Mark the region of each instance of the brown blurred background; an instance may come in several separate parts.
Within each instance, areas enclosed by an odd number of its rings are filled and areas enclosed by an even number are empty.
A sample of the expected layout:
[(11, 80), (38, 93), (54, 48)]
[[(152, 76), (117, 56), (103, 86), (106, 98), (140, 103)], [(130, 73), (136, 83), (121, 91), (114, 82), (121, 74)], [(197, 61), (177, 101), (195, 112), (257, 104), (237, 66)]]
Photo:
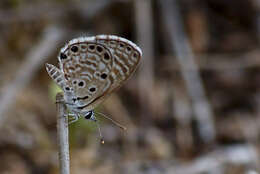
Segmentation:
[(127, 38), (141, 47), (143, 51), (143, 59), (137, 71), (131, 79), (95, 110), (102, 112), (126, 126), (128, 130), (123, 132), (108, 121), (100, 118), (102, 131), (106, 141), (104, 145), (99, 144), (98, 131), (94, 123), (82, 119), (70, 126), (71, 173), (80, 174), (196, 174), (257, 174), (260, 170), (259, 150), (260, 146), (260, 51), (259, 47), (260, 35), (260, 0), (44, 0), (0, 0), (0, 174), (59, 174), (58, 167), (55, 96), (59, 90), (47, 74), (44, 66), (46, 62), (57, 65), (57, 55), (60, 49), (67, 41), (80, 36), (91, 36), (99, 34), (112, 34)]

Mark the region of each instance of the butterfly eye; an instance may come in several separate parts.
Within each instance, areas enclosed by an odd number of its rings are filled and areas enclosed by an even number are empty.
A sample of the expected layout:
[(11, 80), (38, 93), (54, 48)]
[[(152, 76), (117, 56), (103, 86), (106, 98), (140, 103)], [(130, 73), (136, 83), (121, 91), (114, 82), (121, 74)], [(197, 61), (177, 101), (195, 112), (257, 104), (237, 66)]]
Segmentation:
[(66, 59), (67, 57), (67, 55), (63, 53), (60, 53), (60, 59)]
[(86, 119), (90, 119), (93, 115), (93, 111), (91, 111), (87, 112), (87, 114), (83, 117)]
[(74, 45), (74, 46), (71, 47), (71, 51), (75, 53), (76, 52), (78, 51), (78, 47)]

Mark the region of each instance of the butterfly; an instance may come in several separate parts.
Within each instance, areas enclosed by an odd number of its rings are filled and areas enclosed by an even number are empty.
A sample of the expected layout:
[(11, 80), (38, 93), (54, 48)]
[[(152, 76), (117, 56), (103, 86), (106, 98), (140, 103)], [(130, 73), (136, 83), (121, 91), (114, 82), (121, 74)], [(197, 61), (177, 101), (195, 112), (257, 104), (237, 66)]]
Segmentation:
[(76, 38), (68, 42), (60, 51), (58, 55), (59, 69), (53, 65), (46, 63), (46, 69), (49, 75), (64, 92), (64, 100), (67, 107), (71, 113), (68, 115), (74, 117), (73, 122), (77, 121), (82, 115), (85, 119), (96, 120), (93, 109), (102, 102), (114, 91), (124, 84), (134, 72), (138, 65), (142, 56), (142, 51), (136, 44), (124, 38), (112, 35), (96, 35), (98, 36)]

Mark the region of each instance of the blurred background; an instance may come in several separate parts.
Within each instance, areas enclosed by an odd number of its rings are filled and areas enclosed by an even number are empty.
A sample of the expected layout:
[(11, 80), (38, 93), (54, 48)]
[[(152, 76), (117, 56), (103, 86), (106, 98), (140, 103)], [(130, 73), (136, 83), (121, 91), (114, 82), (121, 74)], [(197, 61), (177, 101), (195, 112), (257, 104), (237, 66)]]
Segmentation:
[(58, 66), (57, 55), (61, 47), (71, 39), (81, 36), (93, 36), (99, 34), (113, 34), (129, 39), (141, 47), (143, 52), (143, 59), (136, 73), (116, 92), (95, 110), (109, 116), (127, 127), (127, 131), (122, 131), (110, 122), (99, 117), (106, 144), (100, 145), (98, 131), (95, 124), (83, 119), (69, 126), (71, 162), (71, 173), (84, 174), (193, 174), (257, 174), (260, 170), (260, 89), (260, 0), (255, 0), (58, 0), (0, 0), (0, 174), (58, 174), (58, 148), (57, 141), (55, 95), (60, 89), (52, 82), (43, 65), (47, 62)]

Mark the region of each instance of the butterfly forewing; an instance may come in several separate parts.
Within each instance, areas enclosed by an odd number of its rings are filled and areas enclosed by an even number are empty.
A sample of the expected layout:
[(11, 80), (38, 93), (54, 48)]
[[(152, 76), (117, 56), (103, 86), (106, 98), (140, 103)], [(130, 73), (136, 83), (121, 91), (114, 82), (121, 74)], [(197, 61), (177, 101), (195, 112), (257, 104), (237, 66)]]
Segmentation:
[(75, 95), (80, 104), (80, 108), (87, 110), (92, 109), (101, 102), (113, 91), (129, 78), (136, 68), (140, 60), (142, 54), (140, 48), (130, 41), (116, 36), (104, 35), (100, 35), (95, 37), (82, 37), (71, 40), (66, 46), (62, 48), (58, 57), (60, 65), (60, 68), (68, 85), (72, 87)]
[(82, 106), (87, 106), (100, 96), (108, 91), (111, 86), (111, 82), (108, 77), (109, 77), (112, 69), (112, 62), (113, 64), (112, 56), (109, 50), (101, 44), (94, 43), (90, 42), (79, 42), (68, 46), (66, 50), (62, 53), (68, 57), (65, 59), (61, 59), (60, 61), (65, 78), (72, 87), (75, 94), (77, 98), (80, 102)]

